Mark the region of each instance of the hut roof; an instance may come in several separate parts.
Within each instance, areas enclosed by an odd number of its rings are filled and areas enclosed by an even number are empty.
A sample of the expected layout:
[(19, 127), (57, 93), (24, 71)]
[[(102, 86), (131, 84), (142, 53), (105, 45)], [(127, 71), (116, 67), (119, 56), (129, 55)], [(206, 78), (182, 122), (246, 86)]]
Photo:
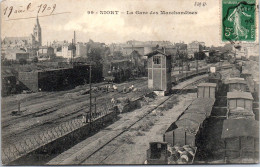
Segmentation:
[(252, 137), (259, 138), (259, 122), (255, 120), (245, 119), (227, 119), (229, 120), (224, 120), (222, 133), (221, 138), (231, 138), (243, 136), (248, 136)]
[(245, 92), (236, 91), (232, 92), (228, 92), (227, 95), (227, 99), (235, 99), (239, 98), (253, 100), (252, 94), (248, 92)]
[(166, 56), (170, 56), (170, 55), (163, 52), (164, 51), (157, 50), (155, 50), (143, 56), (149, 56), (147, 57), (153, 56), (157, 54), (161, 54)]

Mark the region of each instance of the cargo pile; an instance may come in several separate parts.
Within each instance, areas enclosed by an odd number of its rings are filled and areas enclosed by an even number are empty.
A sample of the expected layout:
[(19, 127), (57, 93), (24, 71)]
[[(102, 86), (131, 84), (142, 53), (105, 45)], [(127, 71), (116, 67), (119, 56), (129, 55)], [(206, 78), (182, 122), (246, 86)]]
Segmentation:
[(185, 145), (181, 147), (177, 145), (176, 145), (172, 147), (168, 146), (168, 150), (170, 154), (168, 158), (168, 164), (189, 164), (193, 162), (195, 155), (197, 147), (192, 147), (189, 145)]

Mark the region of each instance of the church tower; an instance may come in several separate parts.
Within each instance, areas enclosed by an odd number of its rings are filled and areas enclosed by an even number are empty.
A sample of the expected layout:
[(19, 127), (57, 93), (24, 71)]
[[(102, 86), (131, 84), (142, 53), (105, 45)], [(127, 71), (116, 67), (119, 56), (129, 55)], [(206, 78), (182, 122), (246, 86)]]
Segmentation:
[(39, 23), (38, 14), (37, 16), (36, 23), (33, 30), (33, 34), (35, 38), (36, 44), (38, 46), (42, 46), (42, 39), (41, 28)]

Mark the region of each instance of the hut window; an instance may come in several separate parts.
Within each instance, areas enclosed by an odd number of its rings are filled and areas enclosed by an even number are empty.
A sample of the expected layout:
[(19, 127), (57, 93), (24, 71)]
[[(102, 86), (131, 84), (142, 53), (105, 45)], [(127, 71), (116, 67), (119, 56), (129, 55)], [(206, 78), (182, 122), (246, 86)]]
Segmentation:
[(161, 64), (161, 56), (154, 56), (153, 59), (154, 64)]

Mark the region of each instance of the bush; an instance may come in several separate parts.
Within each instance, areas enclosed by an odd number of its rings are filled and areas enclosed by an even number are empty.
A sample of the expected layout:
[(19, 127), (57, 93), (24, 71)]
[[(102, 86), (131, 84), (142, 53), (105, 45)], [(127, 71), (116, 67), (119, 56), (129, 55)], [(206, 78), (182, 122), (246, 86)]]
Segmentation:
[(23, 65), (26, 64), (27, 64), (27, 60), (22, 58), (20, 59), (19, 60), (19, 64)]
[(35, 56), (32, 60), (32, 62), (37, 63), (38, 62), (38, 58), (36, 57)]

